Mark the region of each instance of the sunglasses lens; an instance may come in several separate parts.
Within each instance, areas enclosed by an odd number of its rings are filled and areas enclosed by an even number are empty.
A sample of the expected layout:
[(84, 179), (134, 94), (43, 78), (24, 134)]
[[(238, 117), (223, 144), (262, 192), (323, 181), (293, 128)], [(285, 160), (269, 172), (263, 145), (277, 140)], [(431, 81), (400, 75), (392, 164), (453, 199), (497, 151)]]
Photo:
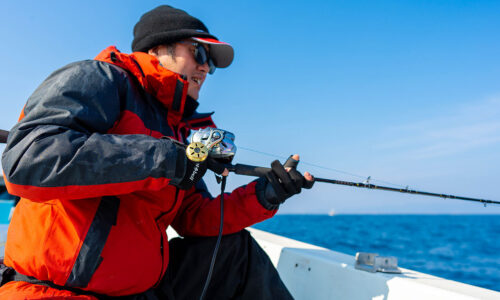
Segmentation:
[(195, 59), (198, 64), (203, 65), (206, 61), (207, 63), (208, 56), (206, 50), (202, 45), (198, 44), (195, 51)]
[(209, 72), (207, 73), (212, 74), (214, 73), (216, 68), (212, 60), (213, 59), (208, 59)]
[(213, 74), (214, 73), (216, 68), (212, 61), (208, 55), (206, 48), (202, 45), (198, 44), (195, 50), (195, 59), (198, 64), (202, 65), (206, 63), (207, 61), (209, 68), (209, 74)]

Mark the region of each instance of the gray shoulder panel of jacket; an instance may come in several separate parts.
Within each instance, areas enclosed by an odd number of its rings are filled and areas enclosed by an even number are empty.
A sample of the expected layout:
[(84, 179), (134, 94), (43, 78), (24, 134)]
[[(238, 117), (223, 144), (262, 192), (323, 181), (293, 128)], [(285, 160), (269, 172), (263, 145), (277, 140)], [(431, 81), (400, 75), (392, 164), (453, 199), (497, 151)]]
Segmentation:
[(12, 128), (2, 159), (3, 169), (8, 181), (15, 184), (42, 187), (63, 187), (69, 185), (98, 185), (112, 183), (122, 183), (141, 180), (149, 177), (160, 178), (174, 178), (175, 168), (180, 166), (177, 161), (179, 152), (174, 144), (145, 135), (119, 135), (105, 134), (119, 118), (123, 103), (127, 97), (131, 82), (126, 71), (108, 63), (89, 60), (70, 64), (52, 73), (35, 91), (28, 100), (24, 109), (25, 117)]

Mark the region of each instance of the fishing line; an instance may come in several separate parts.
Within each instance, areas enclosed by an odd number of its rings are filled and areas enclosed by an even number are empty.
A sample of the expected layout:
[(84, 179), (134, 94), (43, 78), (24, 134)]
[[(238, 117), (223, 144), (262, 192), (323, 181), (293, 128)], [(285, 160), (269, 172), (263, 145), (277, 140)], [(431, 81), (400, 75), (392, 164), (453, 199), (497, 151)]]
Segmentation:
[(210, 283), (214, 268), (216, 259), (220, 244), (222, 236), (223, 231), (224, 209), (224, 193), (226, 182), (227, 177), (223, 176), (220, 180), (221, 180), (220, 209), (220, 224), (218, 237), (214, 249), (212, 256), (208, 274), (199, 300), (203, 300), (205, 296)]
[[(302, 160), (300, 161), (302, 165), (307, 165), (322, 169), (339, 173), (359, 178), (365, 180), (369, 179), (371, 181), (375, 181), (395, 186), (407, 188), (408, 186), (392, 183), (384, 180), (371, 178), (371, 176), (364, 176), (337, 169), (306, 162)], [(288, 158), (281, 156), (277, 155), (245, 147), (238, 146), (239, 149), (241, 149), (261, 154), (275, 158), (278, 158), (286, 160)]]

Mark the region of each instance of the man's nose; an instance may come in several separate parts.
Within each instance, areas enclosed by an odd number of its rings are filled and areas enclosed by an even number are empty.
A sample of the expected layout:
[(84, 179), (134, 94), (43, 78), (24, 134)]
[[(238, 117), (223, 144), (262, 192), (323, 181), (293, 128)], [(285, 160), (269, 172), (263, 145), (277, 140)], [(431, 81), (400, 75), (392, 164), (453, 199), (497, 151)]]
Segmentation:
[(198, 64), (198, 70), (205, 72), (203, 73), (208, 73), (210, 69), (209, 64), (208, 66), (208, 61), (207, 61), (203, 64)]

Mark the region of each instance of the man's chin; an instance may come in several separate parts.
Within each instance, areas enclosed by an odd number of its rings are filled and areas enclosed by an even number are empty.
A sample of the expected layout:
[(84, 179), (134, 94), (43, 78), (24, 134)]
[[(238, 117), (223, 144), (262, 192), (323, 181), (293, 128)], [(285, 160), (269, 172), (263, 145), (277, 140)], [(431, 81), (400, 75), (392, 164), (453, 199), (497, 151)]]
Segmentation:
[(192, 92), (188, 91), (187, 95), (194, 99), (195, 100), (197, 100), (199, 97), (199, 93), (197, 92)]

